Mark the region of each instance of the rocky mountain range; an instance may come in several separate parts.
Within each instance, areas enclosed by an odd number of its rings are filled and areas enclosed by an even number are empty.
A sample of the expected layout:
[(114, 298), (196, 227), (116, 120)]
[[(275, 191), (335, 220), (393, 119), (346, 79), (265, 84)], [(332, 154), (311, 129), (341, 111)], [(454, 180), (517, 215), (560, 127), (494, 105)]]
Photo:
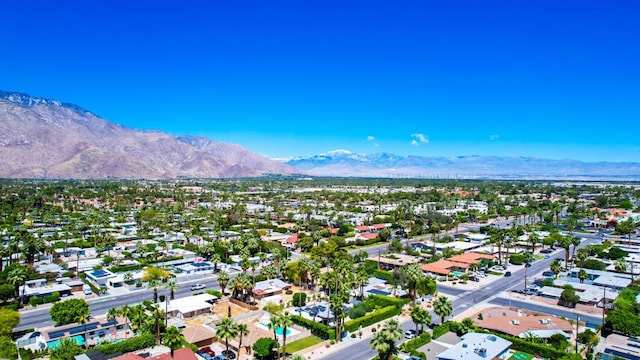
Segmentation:
[(640, 180), (640, 163), (626, 162), (585, 162), (573, 160), (557, 160), (527, 157), (473, 156), (441, 157), (403, 156), (388, 153), (358, 154), (343, 150), (338, 150), (319, 155), (300, 157), (285, 160), (286, 164), (296, 167), (310, 175), (323, 176), (413, 178), (470, 179), (525, 179), (590, 180)]
[(53, 100), (35, 97), (20, 93), (0, 91), (0, 177), (9, 178), (76, 179), (94, 179), (117, 178), (140, 179), (206, 178), (251, 177), (272, 174), (292, 174), (301, 172), (288, 165), (258, 155), (238, 145), (213, 141), (203, 137), (177, 136), (159, 131), (145, 131), (129, 128), (106, 120), (78, 106)]

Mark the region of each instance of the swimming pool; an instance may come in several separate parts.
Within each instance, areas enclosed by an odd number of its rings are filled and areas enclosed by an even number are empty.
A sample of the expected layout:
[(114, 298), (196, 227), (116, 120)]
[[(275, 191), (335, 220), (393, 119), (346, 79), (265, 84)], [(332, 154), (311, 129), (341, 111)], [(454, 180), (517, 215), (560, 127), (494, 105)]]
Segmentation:
[[(77, 335), (70, 338), (75, 341), (77, 345), (83, 346), (85, 345), (85, 341), (83, 336), (81, 335)], [(47, 347), (51, 349), (53, 349), (57, 348), (60, 344), (61, 340), (57, 338), (57, 340), (47, 342)]]
[[(283, 329), (282, 327), (278, 327), (275, 331), (276, 335), (281, 336), (283, 336)], [(270, 331), (272, 331), (272, 329), (266, 324), (261, 324), (259, 325)], [(291, 328), (287, 328), (286, 335), (288, 336), (292, 334), (292, 330)]]
[(463, 275), (464, 273), (459, 271), (456, 271), (452, 272), (453, 275), (457, 277), (459, 277)]

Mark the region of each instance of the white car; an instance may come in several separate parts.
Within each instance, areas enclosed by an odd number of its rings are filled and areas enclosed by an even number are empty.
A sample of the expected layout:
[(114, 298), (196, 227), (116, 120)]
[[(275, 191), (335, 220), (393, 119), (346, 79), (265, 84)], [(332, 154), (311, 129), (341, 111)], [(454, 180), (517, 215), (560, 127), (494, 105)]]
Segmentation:
[(404, 337), (407, 339), (412, 339), (416, 337), (416, 331), (414, 330), (406, 330), (404, 333)]
[(193, 284), (195, 285), (191, 285), (190, 288), (191, 291), (201, 290), (206, 288), (206, 285), (202, 284)]

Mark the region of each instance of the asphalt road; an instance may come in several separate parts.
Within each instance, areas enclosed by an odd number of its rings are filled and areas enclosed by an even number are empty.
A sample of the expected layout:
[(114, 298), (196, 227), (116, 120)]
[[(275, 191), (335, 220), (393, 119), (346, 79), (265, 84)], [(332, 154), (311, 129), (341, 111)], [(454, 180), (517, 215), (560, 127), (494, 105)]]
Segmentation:
[[(98, 297), (87, 300), (91, 314), (95, 316), (106, 314), (109, 308), (115, 307), (117, 308), (127, 304), (136, 304), (146, 300), (153, 300), (153, 291), (145, 288), (144, 290), (134, 291), (129, 294)], [(49, 311), (50, 306), (46, 308), (36, 309), (21, 313), (21, 321), (15, 330), (22, 330), (30, 328), (40, 328), (54, 325), (50, 318)], [(193, 292), (188, 288), (193, 284), (198, 283), (205, 284), (207, 289), (216, 290), (220, 290), (216, 277), (210, 277), (183, 282), (178, 290), (174, 292), (175, 299), (193, 295)], [(169, 296), (169, 291), (162, 289), (158, 289), (158, 296), (162, 295)], [(237, 272), (235, 272), (230, 274), (232, 279)]]

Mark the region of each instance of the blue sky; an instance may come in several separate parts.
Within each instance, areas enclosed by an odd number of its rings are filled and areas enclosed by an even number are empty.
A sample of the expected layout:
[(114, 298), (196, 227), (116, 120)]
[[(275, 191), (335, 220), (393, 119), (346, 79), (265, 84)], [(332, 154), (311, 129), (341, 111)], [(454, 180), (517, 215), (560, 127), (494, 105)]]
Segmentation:
[(53, 1), (7, 1), (0, 12), (0, 88), (75, 103), (112, 121), (137, 128), (206, 136), (216, 140), (238, 143), (270, 158), (315, 154), (341, 148), (364, 153), (379, 152), (432, 156), (482, 155), (518, 155), (598, 161), (640, 161), (640, 16), (640, 1), (539, 0), (531, 1), (244, 1)]

